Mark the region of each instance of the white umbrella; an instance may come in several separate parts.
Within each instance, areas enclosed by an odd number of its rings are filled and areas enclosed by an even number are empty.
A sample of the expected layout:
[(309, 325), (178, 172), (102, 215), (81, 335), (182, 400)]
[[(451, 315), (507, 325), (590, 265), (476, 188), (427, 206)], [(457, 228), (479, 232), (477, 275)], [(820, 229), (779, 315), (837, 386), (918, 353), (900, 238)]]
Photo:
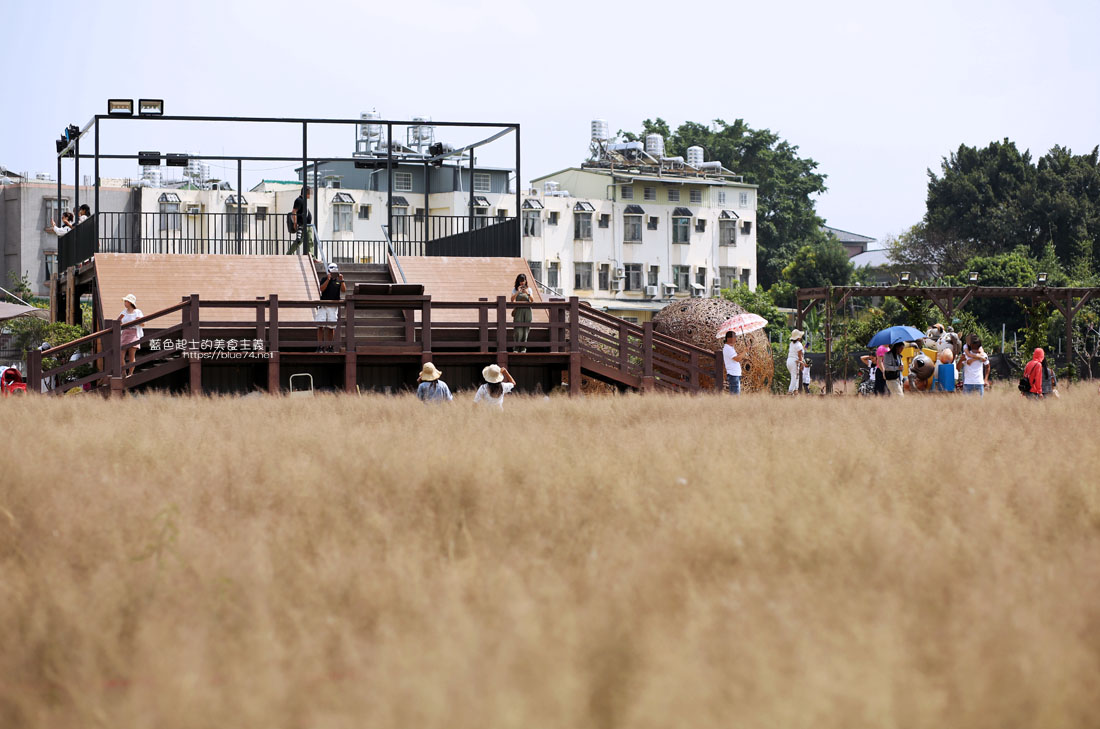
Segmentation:
[(744, 335), (764, 328), (769, 324), (767, 320), (760, 316), (752, 313), (744, 313), (733, 317), (725, 321), (719, 328), (715, 336), (718, 338), (724, 337), (727, 332), (731, 331), (738, 335)]

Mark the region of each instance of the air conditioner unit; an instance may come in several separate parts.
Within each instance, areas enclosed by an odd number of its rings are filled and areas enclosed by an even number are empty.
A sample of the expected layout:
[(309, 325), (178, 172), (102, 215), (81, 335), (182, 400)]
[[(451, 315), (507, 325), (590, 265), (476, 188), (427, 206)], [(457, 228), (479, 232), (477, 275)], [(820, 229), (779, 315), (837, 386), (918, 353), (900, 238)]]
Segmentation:
[(615, 280), (614, 285), (614, 290), (620, 292), (625, 291), (625, 279), (620, 278)]
[(202, 211), (201, 205), (197, 203), (191, 203), (185, 205), (184, 211), (186, 215), (200, 215)]
[(624, 268), (615, 268), (612, 277), (614, 280), (618, 280), (624, 278)]
[(662, 286), (664, 290), (666, 295), (670, 295), (675, 294), (677, 290), (677, 286), (675, 284), (667, 283), (663, 283)]
[(711, 294), (712, 298), (721, 298), (721, 288), (720, 284), (716, 283), (712, 287)]
[(645, 294), (648, 296), (658, 296), (659, 292), (659, 287), (655, 285), (647, 285), (645, 288)]

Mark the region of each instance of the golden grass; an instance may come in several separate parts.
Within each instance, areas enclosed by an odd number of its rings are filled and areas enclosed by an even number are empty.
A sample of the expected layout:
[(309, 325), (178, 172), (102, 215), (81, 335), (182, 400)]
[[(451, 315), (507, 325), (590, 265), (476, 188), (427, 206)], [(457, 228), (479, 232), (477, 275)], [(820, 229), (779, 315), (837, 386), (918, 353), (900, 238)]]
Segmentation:
[(546, 401), (509, 395), (504, 414), (476, 410), (467, 402), (428, 408), (408, 397), (27, 399), (0, 400), (7, 435), (0, 447), (0, 727), (1095, 727), (1100, 706), (1100, 397), (1083, 385), (1056, 402), (1030, 403), (1004, 391), (980, 400), (938, 397), (891, 400), (752, 397), (617, 397)]

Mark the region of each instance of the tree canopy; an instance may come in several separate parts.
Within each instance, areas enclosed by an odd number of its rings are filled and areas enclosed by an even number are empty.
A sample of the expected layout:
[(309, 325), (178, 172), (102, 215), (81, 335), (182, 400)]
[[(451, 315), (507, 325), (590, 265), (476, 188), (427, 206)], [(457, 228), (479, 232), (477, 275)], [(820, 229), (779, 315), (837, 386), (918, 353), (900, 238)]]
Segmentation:
[(744, 181), (757, 186), (757, 283), (766, 287), (781, 280), (783, 271), (802, 247), (824, 242), (825, 236), (820, 228), (823, 222), (816, 214), (814, 196), (825, 191), (825, 175), (817, 172), (818, 162), (798, 155), (799, 148), (768, 129), (752, 129), (741, 118), (730, 124), (718, 118), (711, 125), (688, 121), (672, 131), (663, 118), (645, 119), (640, 133), (620, 130), (619, 134), (627, 141), (641, 141), (649, 133), (660, 133), (665, 139), (666, 152), (671, 155), (684, 155), (689, 146), (703, 146), (709, 159), (721, 161), (725, 167), (743, 176)]

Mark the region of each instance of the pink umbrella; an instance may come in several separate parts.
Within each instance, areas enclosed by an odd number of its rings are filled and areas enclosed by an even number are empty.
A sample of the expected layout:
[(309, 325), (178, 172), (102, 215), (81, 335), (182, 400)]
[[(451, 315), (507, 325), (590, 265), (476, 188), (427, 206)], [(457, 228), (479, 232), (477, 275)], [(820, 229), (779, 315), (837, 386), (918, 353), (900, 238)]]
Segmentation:
[(752, 313), (744, 313), (733, 317), (727, 320), (721, 325), (716, 334), (716, 338), (723, 338), (727, 332), (731, 331), (738, 335), (744, 335), (764, 328), (769, 324), (767, 320), (760, 316)]

